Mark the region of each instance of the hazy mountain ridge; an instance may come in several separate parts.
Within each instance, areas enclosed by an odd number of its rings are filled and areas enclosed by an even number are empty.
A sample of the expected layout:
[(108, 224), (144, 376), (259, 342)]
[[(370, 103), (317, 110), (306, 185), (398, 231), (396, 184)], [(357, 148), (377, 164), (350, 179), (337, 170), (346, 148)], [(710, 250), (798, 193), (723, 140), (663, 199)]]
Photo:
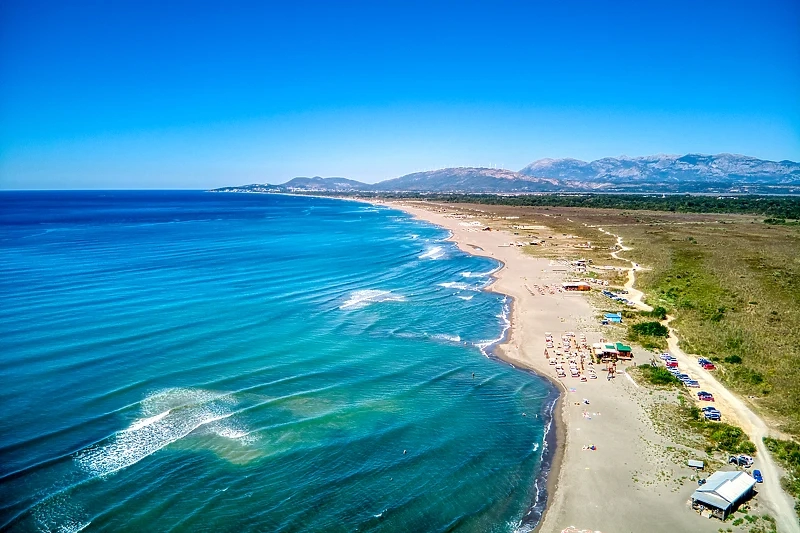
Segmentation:
[(651, 185), (683, 183), (687, 185), (702, 182), (708, 185), (714, 184), (747, 185), (800, 185), (800, 163), (789, 161), (776, 162), (733, 154), (706, 155), (702, 154), (672, 155), (659, 154), (641, 157), (604, 158), (589, 162), (572, 159), (544, 159), (533, 162), (521, 170), (521, 174), (589, 182), (599, 182), (620, 186), (633, 182), (646, 182)]
[(608, 157), (589, 162), (573, 159), (541, 159), (530, 164), (518, 172), (502, 169), (468, 167), (448, 168), (414, 173), (372, 184), (368, 184), (344, 178), (298, 177), (280, 185), (258, 184), (217, 189), (218, 192), (307, 192), (316, 191), (337, 192), (360, 191), (390, 192), (519, 193), (553, 192), (720, 193), (800, 194), (800, 163), (791, 161), (771, 161), (733, 154), (706, 155), (702, 154), (672, 155), (659, 154), (639, 157)]

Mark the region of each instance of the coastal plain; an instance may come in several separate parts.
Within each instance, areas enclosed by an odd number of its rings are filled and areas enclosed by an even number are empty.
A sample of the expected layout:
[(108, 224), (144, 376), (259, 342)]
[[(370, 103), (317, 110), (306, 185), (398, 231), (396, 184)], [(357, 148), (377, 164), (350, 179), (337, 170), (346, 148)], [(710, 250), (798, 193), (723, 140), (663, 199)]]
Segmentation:
[[(602, 303), (596, 297), (556, 290), (539, 292), (538, 287), (557, 288), (568, 276), (564, 258), (591, 257), (610, 266), (606, 277), (621, 285), (628, 273), (620, 271), (626, 262), (609, 256), (617, 241), (610, 235), (598, 234), (594, 244), (587, 249), (571, 246), (537, 248), (532, 254), (516, 244), (522, 238), (514, 229), (520, 223), (518, 210), (513, 214), (501, 206), (470, 206), (408, 201), (390, 201), (389, 205), (449, 230), (453, 239), (464, 252), (491, 257), (504, 263), (490, 289), (513, 297), (511, 327), (507, 340), (498, 348), (499, 356), (514, 365), (530, 369), (552, 380), (563, 392), (555, 411), (555, 447), (548, 487), (547, 511), (537, 529), (543, 533), (583, 531), (594, 532), (696, 532), (739, 531), (775, 531), (773, 503), (757, 497), (747, 506), (748, 521), (725, 522), (700, 516), (690, 505), (690, 496), (697, 486), (697, 478), (706, 476), (686, 466), (687, 458), (709, 459), (700, 444), (688, 442), (658, 415), (678, 406), (680, 399), (674, 390), (661, 390), (636, 381), (635, 365), (649, 362), (654, 355), (636, 346), (634, 362), (620, 363), (619, 374), (611, 380), (602, 372), (599, 379), (584, 382), (568, 377), (559, 379), (544, 353), (546, 332), (559, 339), (566, 331), (584, 335), (590, 344), (608, 336), (610, 341), (624, 340), (624, 330), (599, 326), (598, 315)], [(547, 237), (573, 237), (544, 221), (540, 226), (527, 228)], [(710, 460), (710, 468), (728, 468), (718, 458)], [(583, 223), (564, 217), (559, 221), (583, 227)]]

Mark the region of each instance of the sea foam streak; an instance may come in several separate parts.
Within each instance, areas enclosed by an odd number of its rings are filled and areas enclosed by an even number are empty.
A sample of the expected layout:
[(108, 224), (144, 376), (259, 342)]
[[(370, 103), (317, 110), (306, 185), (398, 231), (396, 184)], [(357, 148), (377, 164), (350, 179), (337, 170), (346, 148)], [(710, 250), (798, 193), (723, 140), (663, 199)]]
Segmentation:
[(446, 282), (438, 284), (438, 286), (450, 289), (464, 290), (468, 290), (477, 291), (478, 289), (477, 287), (461, 282)]
[(344, 310), (349, 309), (359, 309), (374, 303), (387, 302), (387, 301), (398, 302), (405, 301), (405, 297), (401, 295), (395, 294), (388, 290), (380, 290), (368, 289), (355, 291), (348, 298), (339, 308)]
[(474, 344), (478, 347), (483, 354), (488, 357), (487, 349), (492, 346), (502, 341), (505, 337), (506, 333), (511, 326), (510, 315), (510, 308), (508, 302), (508, 298), (504, 298), (503, 303), (503, 311), (501, 315), (496, 316), (502, 320), (502, 331), (498, 338)]
[(83, 471), (96, 476), (103, 476), (130, 466), (168, 445), (188, 435), (201, 426), (229, 417), (233, 414), (230, 399), (206, 391), (189, 389), (171, 389), (149, 397), (141, 403), (146, 414), (149, 407), (165, 404), (180, 404), (160, 413), (136, 421), (127, 428), (117, 432), (104, 442), (86, 448), (75, 455), (74, 461)]
[(428, 247), (424, 253), (418, 256), (419, 259), (429, 259), (434, 260), (442, 258), (445, 254), (444, 250), (442, 246), (432, 246)]

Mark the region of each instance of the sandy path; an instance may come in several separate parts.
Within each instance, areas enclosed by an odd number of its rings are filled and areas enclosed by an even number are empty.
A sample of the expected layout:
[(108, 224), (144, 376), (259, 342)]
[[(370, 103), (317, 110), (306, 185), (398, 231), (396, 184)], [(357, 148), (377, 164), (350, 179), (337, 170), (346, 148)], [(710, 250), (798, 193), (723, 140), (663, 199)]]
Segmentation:
[[(675, 317), (669, 315), (663, 323), (669, 328), (668, 346), (669, 352), (678, 359), (680, 365), (692, 375), (700, 384), (700, 388), (713, 394), (716, 406), (721, 412), (723, 417), (740, 426), (755, 444), (758, 453), (754, 466), (762, 471), (764, 482), (756, 487), (761, 495), (760, 500), (776, 519), (778, 531), (788, 533), (800, 533), (800, 523), (795, 513), (793, 500), (780, 486), (781, 471), (764, 445), (763, 437), (775, 434), (741, 399), (726, 388), (709, 372), (697, 364), (697, 355), (685, 353), (680, 347), (676, 331), (670, 324)], [(643, 293), (633, 288), (635, 281), (635, 272), (639, 265), (632, 261), (632, 265), (625, 288), (630, 292), (628, 299), (635, 302), (638, 308), (649, 311), (653, 308), (642, 301)], [(621, 249), (611, 254), (614, 258), (625, 260), (616, 255), (633, 249), (622, 245), (622, 238), (605, 230), (599, 230), (616, 238)]]

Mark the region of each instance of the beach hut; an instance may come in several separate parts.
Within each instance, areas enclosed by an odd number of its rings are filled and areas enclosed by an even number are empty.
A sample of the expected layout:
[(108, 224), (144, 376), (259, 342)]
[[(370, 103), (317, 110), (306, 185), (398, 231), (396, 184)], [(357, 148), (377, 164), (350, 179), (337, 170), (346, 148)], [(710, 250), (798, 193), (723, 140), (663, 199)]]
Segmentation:
[(753, 496), (756, 482), (750, 475), (745, 472), (736, 471), (724, 472), (718, 471), (707, 478), (706, 483), (700, 486), (692, 495), (692, 508), (705, 508), (711, 511), (712, 516), (725, 520), (730, 513), (736, 509), (739, 504)]
[(632, 351), (631, 347), (618, 342), (614, 345), (618, 353), (618, 357), (625, 359), (632, 359), (633, 357)]

